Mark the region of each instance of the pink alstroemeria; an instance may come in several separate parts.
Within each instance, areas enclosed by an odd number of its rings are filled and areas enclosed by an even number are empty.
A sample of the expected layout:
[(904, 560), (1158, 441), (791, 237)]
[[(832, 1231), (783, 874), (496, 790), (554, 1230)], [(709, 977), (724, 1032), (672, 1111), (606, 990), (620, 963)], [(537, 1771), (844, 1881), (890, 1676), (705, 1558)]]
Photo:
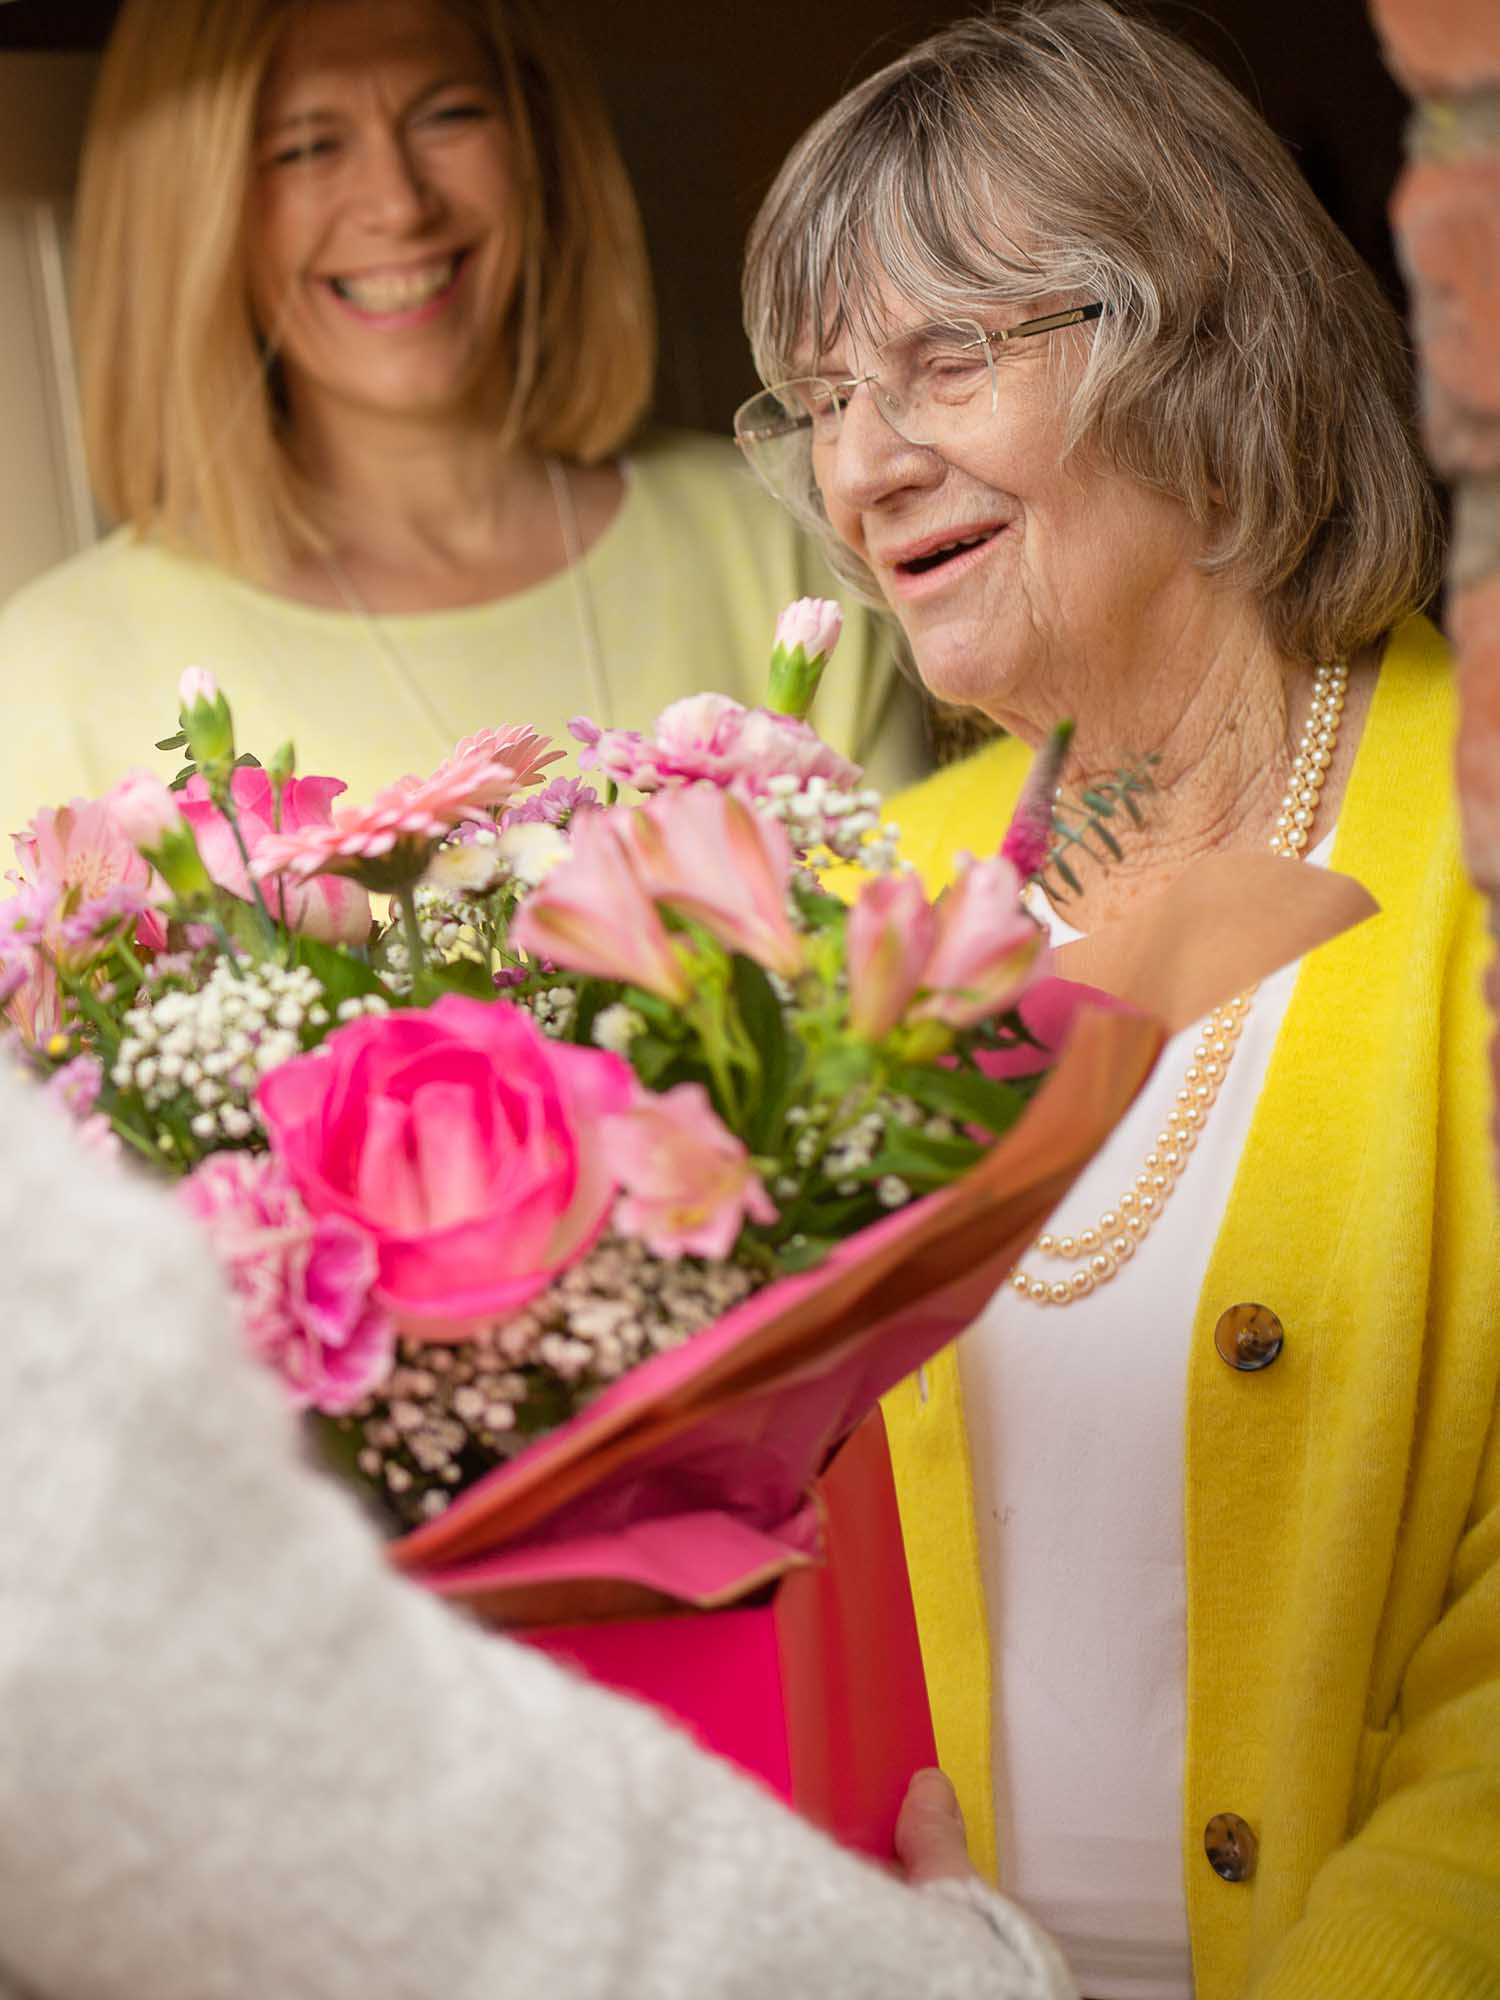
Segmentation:
[(228, 1276), (251, 1352), (278, 1372), (294, 1406), (335, 1413), (351, 1409), (387, 1377), (395, 1352), (395, 1322), (374, 1295), (380, 1268), (376, 1240), (354, 1220), (340, 1213), (310, 1215), (283, 1164), (272, 1158), (239, 1152), (212, 1154), (179, 1186), (179, 1199), (204, 1227)]
[(877, 877), (866, 882), (846, 922), (846, 957), (849, 985), (849, 1027), (856, 1036), (879, 1042), (900, 1023), (923, 980), (937, 935), (937, 917), (915, 873)]
[(705, 693), (683, 698), (661, 713), (652, 737), (625, 730), (602, 730), (582, 716), (569, 724), (571, 733), (594, 754), (582, 760), (585, 769), (597, 763), (614, 782), (648, 793), (704, 781), (757, 797), (768, 795), (776, 778), (794, 777), (799, 789), (815, 776), (842, 792), (859, 787), (861, 768), (838, 755), (807, 723), (763, 708), (749, 709), (721, 694)]
[(628, 843), (639, 876), (653, 900), (702, 925), (725, 946), (786, 978), (795, 978), (805, 969), (805, 949), (786, 908), (794, 855), (783, 827), (733, 792), (702, 784), (664, 793), (623, 817), (622, 836)]
[(568, 969), (630, 984), (681, 1005), (691, 990), (681, 957), (640, 877), (623, 832), (631, 814), (618, 810), (582, 814), (571, 828), (571, 852), (520, 905), (510, 931), (511, 940), (529, 954)]
[(127, 920), (136, 924), (150, 916), (154, 922), (152, 894), (139, 885), (121, 882), (113, 885), (101, 895), (80, 903), (74, 911), (61, 919), (59, 929), (64, 944), (74, 955), (88, 955), (89, 948), (105, 943)]
[(1021, 877), (1011, 861), (999, 857), (967, 863), (936, 904), (937, 937), (922, 979), (924, 995), (910, 1011), (910, 1020), (936, 1020), (954, 1028), (966, 1028), (1013, 1005), (1045, 965), (1045, 933), (1020, 902)]
[[(279, 801), (271, 776), (265, 769), (245, 766), (234, 770), (229, 787), (240, 833), (253, 865), (267, 840), (310, 827), (326, 829), (332, 825), (332, 800), (346, 789), (343, 781), (330, 777), (289, 778), (280, 789)], [(266, 890), (267, 907), (293, 931), (329, 942), (360, 944), (368, 937), (372, 919), (368, 893), (345, 877), (327, 874), (304, 881), (281, 881)], [(243, 901), (253, 901), (250, 880), (232, 826), (213, 801), (205, 779), (195, 775), (182, 791), (182, 813), (192, 828), (203, 864), (216, 885)]]
[(490, 740), (509, 733), (491, 731), (469, 740), (471, 747), (452, 754), (426, 780), (407, 775), (379, 792), (366, 807), (337, 810), (330, 825), (306, 825), (294, 831), (267, 835), (252, 860), (251, 873), (260, 881), (279, 874), (301, 883), (320, 875), (350, 875), (376, 891), (402, 887), (421, 878), (435, 842), (464, 821), (483, 821), (535, 775), (535, 744), (523, 745), (518, 753), (533, 776), (519, 780), (512, 767), (494, 755)]
[[(166, 897), (165, 888), (114, 816), (108, 798), (91, 801), (76, 799), (63, 807), (42, 810), (13, 841), (19, 866), (10, 879), (24, 885), (40, 886), (57, 892), (45, 942), (65, 970), (76, 970), (94, 955), (87, 941), (75, 944), (64, 935), (63, 922), (121, 887), (139, 890), (152, 906)], [(144, 911), (136, 925), (136, 942), (153, 953), (165, 947), (165, 925), (153, 907)]]
[(32, 884), (23, 886), (16, 895), (0, 903), (0, 1005), (25, 1044), (35, 1046), (60, 1028), (62, 1017), (61, 996), (56, 973), (44, 949), (60, 895), (55, 884)]
[(747, 1149), (720, 1121), (702, 1085), (687, 1082), (659, 1095), (642, 1094), (628, 1111), (602, 1120), (598, 1137), (604, 1161), (623, 1189), (613, 1219), (619, 1233), (640, 1239), (656, 1255), (673, 1260), (687, 1255), (723, 1259), (730, 1252), (746, 1219), (765, 1224), (776, 1221), (778, 1213), (756, 1173)]

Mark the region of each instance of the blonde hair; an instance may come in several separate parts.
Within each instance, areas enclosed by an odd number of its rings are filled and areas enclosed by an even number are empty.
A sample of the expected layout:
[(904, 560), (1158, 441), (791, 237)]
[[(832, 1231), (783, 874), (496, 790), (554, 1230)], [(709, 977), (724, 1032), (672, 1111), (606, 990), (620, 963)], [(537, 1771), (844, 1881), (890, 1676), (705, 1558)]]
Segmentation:
[[(98, 500), (115, 519), (259, 580), (269, 580), (291, 554), (325, 547), (308, 491), (287, 448), (278, 405), (275, 364), (250, 313), (244, 227), (257, 99), (280, 36), (303, 0), (127, 0), (103, 65), (84, 152), (78, 208), (77, 324), (85, 437)], [(563, 47), (542, 30), (527, 0), (439, 0), (473, 30), (493, 64), (508, 122), (523, 212), (520, 279), (495, 338), (495, 365), (511, 386), (495, 440), (593, 464), (618, 449), (641, 419), (651, 394), (656, 331), (640, 214), (600, 102)]]
[[(1086, 447), (1123, 472), (1178, 499), (1215, 534), (1203, 567), (1258, 598), (1274, 640), (1288, 658), (1342, 658), (1377, 639), (1436, 588), (1439, 545), (1436, 506), (1411, 426), (1409, 361), (1401, 322), (1263, 121), (1217, 72), (1174, 38), (1100, 0), (1026, 0), (940, 32), (853, 90), (806, 133), (784, 165), (751, 231), (745, 274), (746, 323), (763, 380), (782, 380), (828, 350), (846, 324), (867, 325), (877, 284), (925, 310), (957, 315), (1053, 295), (1104, 302), (1066, 427), (1065, 451)], [(874, 582), (847, 551), (830, 550), (848, 579), (872, 591)]]

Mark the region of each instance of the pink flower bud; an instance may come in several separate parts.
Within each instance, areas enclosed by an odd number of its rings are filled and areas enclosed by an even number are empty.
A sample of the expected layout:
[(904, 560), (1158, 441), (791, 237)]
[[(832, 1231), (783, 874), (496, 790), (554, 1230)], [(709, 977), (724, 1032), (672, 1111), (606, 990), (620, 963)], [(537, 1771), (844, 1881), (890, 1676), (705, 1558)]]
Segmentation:
[(160, 779), (150, 772), (138, 768), (130, 770), (107, 796), (106, 802), (114, 822), (137, 849), (149, 852), (159, 849), (165, 839), (182, 821), (176, 799)]
[(207, 669), (200, 667), (187, 667), (180, 676), (178, 687), (179, 708), (186, 711), (200, 702), (211, 704), (217, 701), (219, 692), (215, 678)]
[(809, 660), (826, 657), (832, 653), (842, 631), (843, 612), (835, 601), (804, 597), (787, 606), (778, 619), (775, 634), (775, 646), (790, 653), (800, 646)]

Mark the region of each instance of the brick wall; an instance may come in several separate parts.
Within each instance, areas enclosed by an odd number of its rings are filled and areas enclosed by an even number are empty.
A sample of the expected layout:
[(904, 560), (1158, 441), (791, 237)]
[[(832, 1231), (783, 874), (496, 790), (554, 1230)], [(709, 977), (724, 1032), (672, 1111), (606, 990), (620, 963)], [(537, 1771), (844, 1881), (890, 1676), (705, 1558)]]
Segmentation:
[[(1491, 900), (1491, 930), (1500, 946), (1500, 4), (1495, 0), (1371, 0), (1372, 13), (1392, 68), (1416, 100), (1409, 130), (1406, 167), (1392, 201), (1392, 217), (1412, 293), (1414, 324), (1422, 361), (1424, 428), (1431, 460), (1453, 489), (1455, 508), (1448, 622), (1458, 648), (1462, 714), (1458, 761), (1467, 854), (1474, 876)], [(1493, 1043), (1497, 1148), (1500, 1144), (1500, 1032)], [(1500, 1024), (1500, 958), (1491, 959), (1489, 996)]]

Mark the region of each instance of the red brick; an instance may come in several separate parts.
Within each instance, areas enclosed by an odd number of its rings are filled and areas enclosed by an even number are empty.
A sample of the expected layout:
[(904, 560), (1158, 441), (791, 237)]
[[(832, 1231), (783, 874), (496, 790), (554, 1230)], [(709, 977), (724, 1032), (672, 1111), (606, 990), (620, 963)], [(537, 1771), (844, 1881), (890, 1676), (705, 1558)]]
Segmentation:
[(1500, 9), (1494, 0), (1371, 0), (1371, 11), (1391, 67), (1413, 94), (1466, 93), (1500, 81)]
[[(1475, 879), (1490, 897), (1490, 929), (1500, 941), (1500, 574), (1454, 596), (1449, 620), (1459, 653), (1460, 721), (1456, 761), (1467, 858)], [(1500, 955), (1492, 955), (1484, 986), (1497, 1026), (1491, 1045), (1491, 1097), (1496, 1166), (1500, 1172)]]
[(1467, 858), (1476, 880), (1500, 905), (1500, 578), (1499, 574), (1453, 596), (1449, 621), (1459, 658), (1458, 680), (1461, 714), (1457, 751), (1457, 767)]
[(1423, 405), (1429, 448), (1443, 471), (1500, 470), (1500, 153), (1487, 153), (1460, 160), (1416, 163), (1403, 174), (1391, 206), (1402, 257), (1412, 282), (1414, 319), (1424, 367)]

